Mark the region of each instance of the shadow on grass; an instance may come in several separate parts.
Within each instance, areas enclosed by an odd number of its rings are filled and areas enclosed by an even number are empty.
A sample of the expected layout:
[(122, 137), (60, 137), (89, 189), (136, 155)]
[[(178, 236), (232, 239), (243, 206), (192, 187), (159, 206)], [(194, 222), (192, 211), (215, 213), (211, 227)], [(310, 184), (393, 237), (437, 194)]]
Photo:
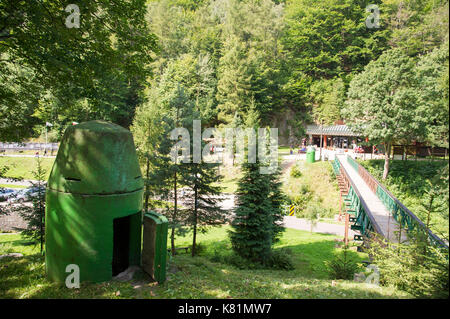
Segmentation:
[(213, 262), (203, 257), (176, 256), (173, 262), (179, 267), (179, 271), (171, 275), (167, 282), (155, 290), (156, 298), (264, 298), (285, 299), (297, 298), (301, 299), (346, 298), (386, 298), (392, 296), (379, 288), (369, 288), (363, 284), (340, 280), (336, 281), (306, 277), (301, 276), (297, 271), (271, 270), (267, 269), (249, 270), (240, 270), (225, 264)]
[[(335, 257), (339, 251), (336, 247), (337, 242), (333, 240), (322, 240), (309, 243), (299, 244), (296, 245), (282, 244), (275, 245), (274, 251), (278, 251), (282, 249), (289, 251), (292, 262), (295, 269), (291, 270), (297, 275), (313, 278), (321, 279), (325, 279), (329, 278), (328, 270), (325, 261), (330, 261), (335, 258)], [(224, 260), (220, 256), (232, 255), (231, 245), (229, 240), (220, 240), (212, 243), (203, 251), (198, 255), (207, 258), (212, 261)], [(356, 251), (348, 250), (348, 257), (356, 262), (360, 262), (364, 259)]]
[[(333, 286), (333, 280), (311, 276), (303, 276), (304, 272), (297, 270), (289, 271), (264, 269), (250, 270), (241, 270), (226, 264), (211, 262), (208, 258), (180, 255), (173, 258), (171, 266), (175, 266), (177, 271), (169, 274), (166, 283), (149, 287), (150, 282), (146, 276), (140, 276), (134, 277), (143, 288), (136, 289), (136, 282), (126, 283), (111, 281), (97, 284), (89, 283), (82, 283), (80, 289), (67, 289), (63, 284), (53, 283), (46, 280), (44, 270), (43, 257), (39, 255), (33, 255), (18, 259), (6, 258), (0, 262), (0, 297), (5, 298), (188, 298), (328, 298), (387, 298), (386, 294), (380, 291), (365, 288), (363, 284), (340, 281)], [(312, 249), (315, 245), (300, 245), (291, 247), (291, 249)]]
[(0, 244), (9, 244), (12, 246), (26, 246), (37, 245), (38, 243), (32, 240), (24, 239), (10, 239), (12, 240), (7, 240), (0, 242)]
[[(145, 298), (141, 291), (137, 291), (130, 283), (126, 282), (111, 281), (100, 283), (93, 283), (85, 282), (81, 283), (80, 289), (69, 289), (62, 283), (57, 283), (47, 280), (45, 274), (44, 257), (38, 254), (16, 258), (3, 258), (0, 262), (0, 298), (80, 298)], [(142, 275), (141, 282), (150, 283)]]
[(35, 254), (18, 258), (10, 257), (5, 257), (0, 260), (0, 294), (1, 298), (18, 298), (17, 291), (21, 291), (31, 286), (36, 282), (44, 279), (44, 265), (43, 267), (44, 257), (39, 254)]
[[(335, 240), (322, 240), (295, 245), (288, 243), (277, 245), (275, 249), (287, 248), (291, 250), (295, 269), (290, 271), (267, 269), (242, 270), (228, 264), (212, 261), (213, 252), (231, 253), (231, 245), (228, 239), (221, 240), (204, 242), (204, 250), (198, 258), (183, 254), (173, 257), (169, 267), (176, 268), (174, 272), (169, 271), (167, 281), (162, 285), (152, 285), (145, 274), (140, 274), (131, 282), (110, 281), (102, 283), (82, 283), (80, 289), (68, 289), (63, 284), (49, 282), (45, 277), (44, 258), (38, 254), (26, 256), (18, 259), (6, 258), (0, 260), (0, 298), (188, 298), (294, 298), (383, 298), (393, 296), (380, 288), (369, 289), (364, 284), (341, 280), (335, 281), (329, 279), (324, 262), (335, 257)], [(350, 251), (353, 257), (360, 258), (356, 252)], [(393, 297), (398, 297), (397, 292)]]

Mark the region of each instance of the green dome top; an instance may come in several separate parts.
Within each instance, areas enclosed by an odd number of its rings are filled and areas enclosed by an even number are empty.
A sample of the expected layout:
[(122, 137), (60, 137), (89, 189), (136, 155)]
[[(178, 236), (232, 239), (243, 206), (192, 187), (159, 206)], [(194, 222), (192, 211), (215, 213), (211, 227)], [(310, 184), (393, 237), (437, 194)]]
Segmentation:
[(112, 194), (132, 192), (143, 188), (143, 181), (131, 132), (118, 125), (104, 121), (90, 121), (75, 125), (67, 128), (61, 141), (57, 156), (48, 181), (48, 188), (53, 190), (70, 193), (85, 194)]

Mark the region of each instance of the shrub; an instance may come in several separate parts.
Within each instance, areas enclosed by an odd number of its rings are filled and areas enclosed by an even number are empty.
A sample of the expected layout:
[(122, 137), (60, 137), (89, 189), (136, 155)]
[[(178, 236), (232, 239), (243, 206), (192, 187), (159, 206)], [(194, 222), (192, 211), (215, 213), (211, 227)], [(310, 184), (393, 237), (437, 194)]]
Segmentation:
[(300, 170), (297, 165), (294, 165), (291, 170), (290, 172), (290, 176), (295, 178), (299, 178), (303, 175), (302, 174)]
[(349, 280), (353, 279), (354, 275), (360, 267), (356, 261), (350, 256), (348, 246), (344, 246), (339, 254), (335, 258), (330, 261), (326, 261), (325, 263), (328, 268), (329, 274), (332, 279), (344, 279)]
[(304, 215), (311, 225), (311, 232), (313, 232), (313, 229), (317, 224), (320, 219), (320, 217), (325, 215), (325, 210), (318, 204), (314, 202), (313, 203), (309, 203), (305, 211)]
[(442, 250), (431, 246), (420, 236), (414, 236), (409, 239), (409, 244), (402, 244), (384, 243), (380, 241), (372, 241), (370, 245), (369, 253), (372, 257), (380, 272), (380, 284), (387, 286), (394, 286), (419, 298), (449, 298), (449, 271), (448, 250)]
[[(204, 254), (206, 249), (206, 248), (203, 244), (199, 243), (196, 243), (195, 248), (196, 255), (198, 255), (199, 256)], [(191, 248), (192, 250), (192, 246), (191, 244)]]
[(291, 259), (292, 252), (290, 249), (286, 248), (280, 248), (282, 249), (273, 250), (269, 259), (266, 266), (273, 269), (292, 270), (294, 269), (292, 258)]

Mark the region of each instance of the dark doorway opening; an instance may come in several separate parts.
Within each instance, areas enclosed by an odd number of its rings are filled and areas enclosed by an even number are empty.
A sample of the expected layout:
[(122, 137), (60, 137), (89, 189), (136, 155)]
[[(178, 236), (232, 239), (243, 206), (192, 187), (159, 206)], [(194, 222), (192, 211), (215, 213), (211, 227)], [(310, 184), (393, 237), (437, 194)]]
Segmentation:
[(112, 271), (112, 275), (115, 276), (120, 273), (127, 269), (129, 265), (129, 257), (130, 235), (130, 215), (125, 217), (119, 218), (113, 220), (113, 252)]

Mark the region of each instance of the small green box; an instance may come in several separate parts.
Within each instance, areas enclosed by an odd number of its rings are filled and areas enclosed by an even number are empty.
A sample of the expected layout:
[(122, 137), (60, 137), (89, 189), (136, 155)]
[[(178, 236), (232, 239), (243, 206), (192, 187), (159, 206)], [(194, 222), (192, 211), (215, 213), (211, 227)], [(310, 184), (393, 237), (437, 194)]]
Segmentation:
[(309, 147), (306, 154), (306, 159), (307, 163), (314, 163), (315, 161), (315, 149), (313, 147)]

